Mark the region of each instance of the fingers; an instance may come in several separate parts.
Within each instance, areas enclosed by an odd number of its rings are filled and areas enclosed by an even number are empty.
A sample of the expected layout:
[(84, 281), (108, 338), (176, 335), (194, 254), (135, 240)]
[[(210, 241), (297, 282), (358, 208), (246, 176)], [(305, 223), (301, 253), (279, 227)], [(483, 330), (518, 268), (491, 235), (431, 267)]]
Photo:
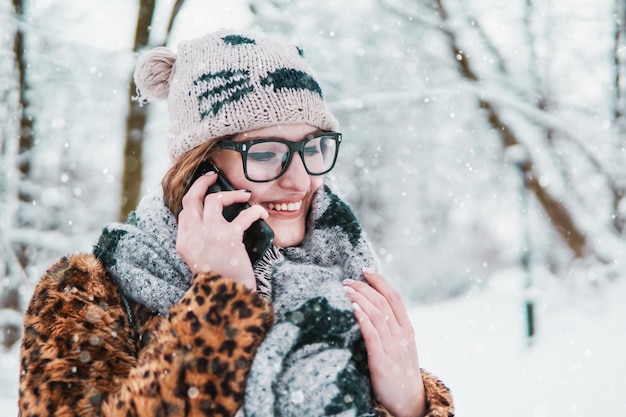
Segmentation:
[[(205, 213), (212, 216), (217, 212), (221, 212), (223, 208), (232, 204), (246, 202), (251, 198), (251, 193), (246, 190), (222, 191), (218, 193), (207, 193), (208, 188), (216, 182), (217, 176), (215, 172), (211, 171), (199, 177), (191, 186), (182, 199), (182, 207), (181, 216), (184, 211), (184, 217), (188, 219), (203, 218)], [(260, 214), (257, 219), (263, 217)]]
[(392, 310), (399, 324), (404, 327), (413, 327), (401, 297), (399, 293), (393, 287), (382, 275), (370, 269), (366, 268), (363, 271), (365, 277), (368, 282), (378, 293), (382, 295)]
[(191, 186), (187, 192), (183, 197), (182, 202), (182, 211), (184, 211), (186, 216), (190, 215), (201, 217), (204, 209), (204, 200), (208, 187), (214, 184), (217, 180), (217, 176), (215, 172), (211, 171), (198, 178)]
[[(236, 203), (244, 203), (250, 200), (251, 192), (244, 190), (236, 190), (234, 191), (225, 191), (207, 195), (205, 199), (204, 208), (204, 214), (206, 218), (217, 218), (222, 219), (222, 215), (224, 208), (232, 205)], [(259, 205), (252, 205), (238, 212), (243, 207), (233, 208), (228, 216), (235, 216), (230, 223), (234, 227), (236, 232), (241, 233), (249, 228), (253, 222), (259, 219), (266, 219), (269, 215), (266, 209)], [(228, 217), (229, 220), (233, 217)]]
[(207, 193), (208, 188), (216, 182), (217, 176), (215, 172), (211, 171), (199, 177), (191, 186), (187, 192), (183, 197), (182, 202), (183, 210), (200, 209), (208, 203), (220, 204), (226, 206), (238, 202), (245, 202), (249, 200), (250, 196), (250, 192), (246, 190), (222, 191), (218, 193)]
[(398, 326), (392, 310), (388, 303), (381, 294), (364, 282), (349, 280), (344, 280), (344, 287), (353, 304), (354, 313), (359, 325), (367, 347), (368, 353), (374, 357), (380, 355), (385, 355), (387, 345), (384, 341), (391, 340), (395, 340)]
[[(177, 242), (176, 247), (177, 251), (193, 272), (212, 271), (231, 278), (253, 289), (256, 288), (253, 270), (242, 238), (244, 232), (256, 219), (268, 217), (268, 212), (261, 205), (250, 206), (236, 203), (247, 203), (251, 197), (251, 193), (245, 190), (223, 191), (207, 194), (207, 190), (219, 177), (213, 172), (209, 172), (196, 180), (183, 197), (181, 210), (178, 216)], [(226, 207), (231, 207), (233, 218), (229, 215), (228, 219), (223, 216)], [(248, 207), (238, 213), (238, 209)]]
[[(388, 326), (384, 321), (384, 317), (378, 316), (376, 320), (378, 326), (372, 321), (376, 311), (372, 306), (362, 295), (358, 293), (350, 286), (346, 284), (345, 288), (346, 292), (353, 302), (354, 315), (358, 323), (370, 357), (375, 357), (384, 353), (384, 346), (383, 342), (390, 334)], [(384, 335), (379, 329), (379, 327), (384, 329)]]
[(353, 303), (356, 317), (359, 322), (364, 338), (367, 334), (372, 338), (380, 338), (382, 345), (386, 347), (385, 340), (390, 340), (409, 337), (414, 337), (414, 331), (407, 312), (399, 294), (385, 279), (381, 274), (365, 269), (364, 275), (368, 283), (348, 279), (344, 281), (344, 287)]
[(423, 415), (424, 389), (420, 378), (419, 363), (414, 331), (399, 293), (378, 273), (364, 269), (364, 276), (367, 282), (356, 281), (348, 279), (344, 281), (344, 287), (354, 306), (354, 313), (359, 324), (368, 355), (368, 362), (373, 390), (377, 400), (395, 415)]
[[(365, 283), (345, 279), (344, 283), (346, 291), (353, 302), (353, 306), (357, 317), (370, 322), (375, 326), (382, 337), (386, 337), (391, 336), (390, 331), (390, 326), (395, 319), (392, 309), (383, 297)], [(367, 317), (362, 317), (364, 315)]]
[(183, 198), (183, 203), (187, 202), (188, 204), (192, 200), (198, 199), (199, 200), (203, 198), (209, 186), (215, 183), (217, 179), (216, 172), (211, 171), (201, 176), (192, 184), (187, 192)]
[(240, 212), (232, 222), (232, 223), (242, 231), (248, 229), (256, 220), (261, 219), (265, 220), (270, 215), (265, 208), (259, 205), (254, 205)]

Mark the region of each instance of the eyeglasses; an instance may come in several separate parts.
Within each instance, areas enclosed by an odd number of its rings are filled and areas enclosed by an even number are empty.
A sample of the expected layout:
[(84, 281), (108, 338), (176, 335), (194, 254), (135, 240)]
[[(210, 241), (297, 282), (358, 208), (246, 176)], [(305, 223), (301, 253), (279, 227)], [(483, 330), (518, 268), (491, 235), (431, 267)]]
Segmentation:
[(245, 177), (252, 182), (269, 182), (277, 179), (285, 173), (291, 162), (294, 153), (298, 151), (307, 174), (317, 176), (328, 172), (334, 167), (342, 138), (341, 133), (327, 132), (308, 136), (301, 141), (297, 142), (281, 139), (257, 139), (245, 141), (220, 140), (217, 145), (221, 149), (233, 150), (241, 153)]

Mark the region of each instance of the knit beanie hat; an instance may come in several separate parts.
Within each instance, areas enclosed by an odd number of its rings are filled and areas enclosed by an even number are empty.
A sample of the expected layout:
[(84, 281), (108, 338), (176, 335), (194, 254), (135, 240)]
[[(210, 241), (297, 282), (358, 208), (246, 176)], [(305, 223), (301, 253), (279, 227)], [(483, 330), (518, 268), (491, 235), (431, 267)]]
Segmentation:
[(328, 111), (325, 105), (322, 92), (314, 74), (304, 59), (301, 48), (273, 40), (258, 34), (238, 32), (231, 30), (220, 30), (196, 39), (179, 43), (177, 54), (165, 47), (158, 47), (142, 55), (138, 61), (134, 75), (139, 102), (167, 99), (170, 119), (169, 136), (170, 157), (174, 159), (211, 139), (273, 125), (302, 123), (311, 125), (325, 131), (336, 131), (339, 123)]

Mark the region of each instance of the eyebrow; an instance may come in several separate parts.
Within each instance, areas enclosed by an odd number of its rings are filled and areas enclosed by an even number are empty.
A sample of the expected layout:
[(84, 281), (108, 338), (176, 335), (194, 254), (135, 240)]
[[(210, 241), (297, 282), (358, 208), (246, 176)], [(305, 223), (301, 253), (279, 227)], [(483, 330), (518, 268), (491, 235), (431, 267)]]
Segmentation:
[[(273, 139), (290, 140), (289, 138), (282, 136), (277, 136), (273, 135), (273, 136), (260, 135), (248, 136), (243, 138), (237, 137), (241, 134), (238, 134), (231, 140), (236, 141), (242, 141), (240, 142), (262, 139)], [(300, 138), (299, 140), (303, 140), (310, 135), (316, 135), (322, 133), (324, 133), (324, 131), (320, 129), (318, 129)]]

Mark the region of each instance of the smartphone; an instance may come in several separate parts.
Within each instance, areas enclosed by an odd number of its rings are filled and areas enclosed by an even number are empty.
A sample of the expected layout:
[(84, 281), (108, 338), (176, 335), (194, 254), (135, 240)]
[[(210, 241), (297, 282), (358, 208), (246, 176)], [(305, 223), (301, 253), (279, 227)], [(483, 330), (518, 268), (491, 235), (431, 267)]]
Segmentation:
[[(253, 266), (260, 260), (268, 249), (272, 246), (274, 238), (274, 232), (264, 220), (260, 219), (253, 223), (248, 229), (244, 231), (243, 240), (246, 250)], [(214, 166), (210, 161), (203, 161), (198, 167), (190, 184), (194, 183), (196, 179), (208, 172), (213, 171), (217, 173), (217, 181), (207, 189), (207, 194), (223, 191), (230, 191), (235, 189), (228, 181), (221, 171)], [(243, 210), (251, 206), (245, 202), (243, 203), (237, 203), (224, 207), (222, 214), (226, 220), (230, 222)]]

